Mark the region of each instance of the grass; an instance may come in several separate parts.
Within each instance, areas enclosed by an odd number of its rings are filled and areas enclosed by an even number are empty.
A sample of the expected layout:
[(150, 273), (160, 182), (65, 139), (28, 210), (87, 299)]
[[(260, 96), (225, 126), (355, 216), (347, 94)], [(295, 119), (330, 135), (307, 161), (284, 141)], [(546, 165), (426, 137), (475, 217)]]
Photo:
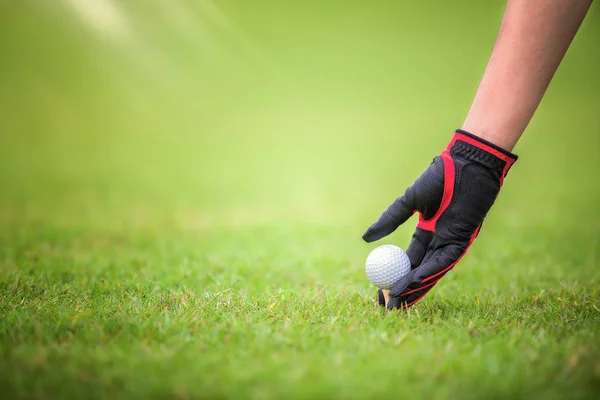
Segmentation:
[[(238, 1), (218, 3), (235, 25), (220, 24), (216, 11), (188, 1), (167, 10), (157, 3), (131, 1), (123, 12), (131, 22), (130, 36), (99, 36), (65, 6), (48, 9), (34, 2), (8, 6), (0, 22), (4, 82), (0, 102), (0, 390), (6, 398), (375, 398), (385, 397), (587, 399), (600, 393), (600, 220), (597, 216), (600, 136), (597, 33), (600, 23), (595, 5), (516, 152), (521, 155), (470, 253), (424, 300), (406, 312), (385, 313), (373, 304), (375, 290), (364, 276), (363, 261), (374, 245), (359, 240), (365, 228), (429, 163), (464, 116), (493, 41), (502, 9), (501, 2), (410, 7), (347, 2), (346, 11), (315, 2), (276, 6), (264, 0), (261, 12)], [(381, 242), (407, 246), (414, 220)], [(472, 13), (471, 33), (449, 28), (465, 10)], [(206, 21), (207, 31), (189, 22), (188, 18)], [(469, 61), (456, 69), (456, 58)]]

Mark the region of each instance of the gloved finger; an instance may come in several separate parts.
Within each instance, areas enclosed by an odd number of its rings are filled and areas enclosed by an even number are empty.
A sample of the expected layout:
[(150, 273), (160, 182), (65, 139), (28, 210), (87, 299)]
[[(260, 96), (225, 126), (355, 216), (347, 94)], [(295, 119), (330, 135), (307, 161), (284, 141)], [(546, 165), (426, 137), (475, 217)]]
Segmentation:
[(409, 189), (404, 195), (396, 199), (380, 217), (374, 224), (369, 227), (362, 237), (367, 242), (372, 242), (380, 239), (395, 231), (398, 227), (411, 217), (415, 210), (414, 206), (410, 200)]
[(387, 306), (390, 309), (399, 308), (403, 306), (407, 300), (405, 296), (399, 295), (392, 297), (392, 292), (395, 288), (399, 293), (403, 290), (412, 286), (417, 287), (421, 284), (419, 281), (415, 282), (415, 277), (419, 273), (416, 271), (429, 250), (431, 256), (434, 252), (433, 248), (429, 246), (432, 242), (435, 235), (434, 232), (424, 230), (420, 228), (417, 228), (414, 233), (410, 244), (406, 252), (411, 263), (411, 271), (394, 283)]
[(411, 290), (407, 290), (408, 286), (414, 283), (419, 287), (423, 287), (429, 282), (438, 280), (448, 271), (453, 267), (465, 251), (467, 245), (452, 243), (438, 248), (428, 260), (398, 280), (393, 286), (389, 294), (390, 298), (409, 295)]
[(405, 293), (397, 297), (391, 298), (387, 305), (388, 309), (401, 308), (405, 308), (409, 307), (414, 304), (419, 300), (426, 295), (429, 290), (440, 280), (434, 280), (423, 285), (421, 284), (412, 284), (407, 287)]
[(414, 233), (410, 244), (406, 251), (411, 263), (411, 269), (415, 269), (420, 265), (423, 260), (430, 245), (434, 237), (434, 232), (424, 230), (420, 228), (416, 228)]
[(379, 306), (381, 306), (385, 307), (385, 297), (382, 289), (379, 289), (378, 292), (378, 302)]
[[(434, 232), (424, 230), (420, 228), (417, 228), (414, 233), (410, 244), (406, 252), (411, 262), (411, 272), (418, 268), (418, 267), (425, 256), (435, 235)], [(410, 300), (401, 295), (393, 298), (388, 301), (388, 307), (391, 309), (396, 308), (400, 308), (405, 302)], [(410, 287), (415, 275), (410, 273), (406, 275), (394, 284)], [(384, 298), (383, 305), (385, 305), (385, 300)]]
[(401, 308), (405, 308), (407, 306), (406, 305), (401, 297), (397, 297), (391, 298), (390, 296), (390, 299), (386, 307), (390, 310)]
[[(387, 304), (389, 308), (396, 308), (395, 306), (403, 299), (400, 299), (403, 290), (409, 286), (415, 284), (419, 284), (420, 282), (415, 281), (415, 277), (418, 273), (418, 268), (409, 271), (406, 275), (403, 276), (397, 281), (394, 284), (388, 295), (389, 299)], [(398, 295), (391, 296), (395, 290)], [(391, 303), (394, 306), (390, 306)]]

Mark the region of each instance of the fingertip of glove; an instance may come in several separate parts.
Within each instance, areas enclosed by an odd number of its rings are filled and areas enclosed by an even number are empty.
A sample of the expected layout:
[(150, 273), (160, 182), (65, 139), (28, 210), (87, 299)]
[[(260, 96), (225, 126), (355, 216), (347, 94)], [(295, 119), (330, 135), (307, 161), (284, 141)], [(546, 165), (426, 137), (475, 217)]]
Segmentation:
[(399, 299), (397, 298), (390, 297), (390, 298), (387, 305), (388, 310), (393, 310), (399, 308), (400, 302), (399, 304)]
[(386, 236), (385, 229), (384, 227), (378, 226), (375, 223), (374, 225), (367, 229), (367, 231), (362, 235), (363, 240), (369, 243), (376, 241)]
[(365, 242), (369, 243), (373, 241), (374, 241), (373, 234), (373, 232), (371, 228), (370, 228), (362, 235), (362, 238)]
[(379, 289), (378, 292), (377, 297), (378, 295), (378, 304), (381, 306), (385, 307), (385, 297), (382, 289)]

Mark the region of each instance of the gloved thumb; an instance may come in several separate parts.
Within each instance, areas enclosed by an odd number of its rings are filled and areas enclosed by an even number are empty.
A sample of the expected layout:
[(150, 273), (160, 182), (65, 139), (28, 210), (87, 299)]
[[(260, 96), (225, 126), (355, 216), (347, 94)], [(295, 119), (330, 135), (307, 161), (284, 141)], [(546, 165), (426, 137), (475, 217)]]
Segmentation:
[(412, 196), (409, 195), (410, 187), (405, 194), (394, 201), (375, 223), (369, 227), (362, 237), (367, 242), (372, 242), (380, 239), (392, 233), (402, 224), (411, 217), (415, 210), (415, 209), (411, 201), (409, 200)]

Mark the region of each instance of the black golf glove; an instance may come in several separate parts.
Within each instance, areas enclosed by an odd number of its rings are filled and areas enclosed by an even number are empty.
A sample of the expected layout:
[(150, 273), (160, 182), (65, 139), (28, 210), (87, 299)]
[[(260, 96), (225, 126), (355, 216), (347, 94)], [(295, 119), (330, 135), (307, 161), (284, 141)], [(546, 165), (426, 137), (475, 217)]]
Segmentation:
[[(376, 241), (392, 233), (414, 213), (419, 212), (419, 221), (407, 253), (411, 263), (411, 271), (396, 282), (389, 293), (390, 299), (387, 306), (391, 309), (409, 307), (419, 300), (460, 260), (478, 234), (485, 217), (497, 197), (504, 179), (513, 163), (517, 160), (517, 156), (466, 131), (458, 130), (445, 150), (435, 158), (428, 168), (404, 194), (396, 200), (364, 234), (363, 239), (367, 242)], [(378, 300), (381, 305), (386, 305), (381, 289), (378, 294)]]

